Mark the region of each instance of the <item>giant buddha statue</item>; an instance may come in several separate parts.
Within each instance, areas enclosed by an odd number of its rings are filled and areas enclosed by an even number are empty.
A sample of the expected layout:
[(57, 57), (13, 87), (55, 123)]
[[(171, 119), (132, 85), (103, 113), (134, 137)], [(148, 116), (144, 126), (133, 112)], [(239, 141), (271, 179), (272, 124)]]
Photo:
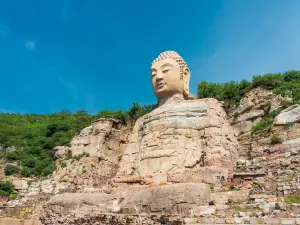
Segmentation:
[[(129, 221), (135, 221), (129, 224), (159, 224), (162, 215), (180, 215), (180, 219), (185, 216), (202, 215), (202, 209), (207, 209), (211, 200), (211, 190), (208, 183), (215, 183), (222, 179), (226, 179), (232, 175), (237, 156), (238, 145), (221, 104), (215, 99), (191, 99), (189, 89), (190, 72), (186, 63), (178, 53), (171, 51), (162, 52), (153, 62), (150, 72), (153, 90), (160, 104), (156, 109), (138, 119), (135, 124), (122, 157), (117, 175), (108, 181), (100, 193), (63, 193), (52, 197), (46, 205), (48, 218), (46, 224), (59, 224), (63, 221), (67, 224), (91, 224), (90, 220), (99, 222), (100, 218), (106, 218), (106, 224), (125, 224)], [(145, 217), (145, 221), (141, 222), (140, 214)], [(79, 218), (73, 217), (80, 212)]]
[[(138, 119), (134, 127), (132, 134), (129, 138), (129, 143), (124, 153), (118, 175), (123, 175), (130, 176), (134, 175), (145, 176), (157, 173), (166, 173), (171, 176), (176, 180), (180, 174), (186, 174), (199, 171), (202, 173), (202, 180), (214, 178), (225, 178), (232, 175), (237, 156), (237, 151), (238, 145), (231, 128), (227, 120), (227, 116), (220, 103), (215, 99), (210, 98), (204, 99), (193, 99), (189, 91), (190, 71), (184, 59), (177, 53), (173, 51), (165, 51), (158, 56), (153, 62), (151, 67), (150, 74), (153, 90), (158, 100), (159, 106), (154, 110), (148, 114)], [(180, 182), (184, 181), (184, 176), (180, 176)]]

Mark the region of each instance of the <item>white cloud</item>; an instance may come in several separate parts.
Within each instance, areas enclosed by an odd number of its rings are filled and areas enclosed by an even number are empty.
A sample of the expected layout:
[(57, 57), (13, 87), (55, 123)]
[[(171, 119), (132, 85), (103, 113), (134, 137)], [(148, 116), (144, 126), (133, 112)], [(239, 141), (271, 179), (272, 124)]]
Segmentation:
[(34, 40), (30, 40), (25, 43), (25, 47), (30, 50), (34, 50), (36, 47), (36, 41)]

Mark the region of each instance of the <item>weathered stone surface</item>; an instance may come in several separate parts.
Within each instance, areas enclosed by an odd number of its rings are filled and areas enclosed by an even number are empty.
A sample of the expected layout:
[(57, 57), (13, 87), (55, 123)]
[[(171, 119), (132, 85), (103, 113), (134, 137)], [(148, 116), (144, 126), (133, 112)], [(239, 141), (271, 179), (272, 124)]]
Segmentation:
[(235, 123), (252, 120), (257, 118), (260, 117), (264, 116), (265, 114), (264, 110), (259, 110), (253, 109), (255, 110), (252, 110), (243, 114), (238, 115), (234, 120), (234, 124)]
[(240, 103), (237, 107), (230, 108), (228, 111), (228, 115), (232, 118), (234, 118), (245, 113), (249, 112), (249, 111), (258, 109), (269, 110), (271, 111), (280, 107), (281, 105), (281, 99), (283, 98), (271, 92), (260, 87), (257, 88), (253, 89), (247, 93), (245, 95), (242, 99)]
[(144, 212), (148, 213), (152, 213), (154, 212), (158, 213), (177, 214), (181, 214), (186, 215), (190, 214), (190, 210), (192, 206), (206, 205), (210, 200), (210, 189), (209, 185), (200, 183), (196, 184), (191, 184), (187, 183), (185, 184), (179, 184), (167, 185), (156, 187), (149, 188), (136, 192), (129, 198), (125, 198), (120, 207), (120, 211), (131, 214)]
[(291, 106), (282, 111), (281, 112), (274, 120), (274, 124), (277, 125), (283, 125), (296, 122), (300, 122), (300, 105), (296, 104), (296, 105)]
[(215, 213), (216, 211), (216, 207), (214, 206), (205, 205), (201, 206), (194, 206), (191, 210), (191, 214), (194, 215), (204, 216), (204, 215), (208, 216), (206, 215), (211, 215)]
[(40, 221), (36, 220), (30, 220), (32, 219), (25, 220), (21, 219), (7, 218), (0, 218), (0, 225), (42, 225), (42, 223)]
[[(114, 134), (113, 127), (118, 126), (120, 127), (120, 122), (116, 120), (110, 119), (100, 119), (94, 122), (91, 126), (85, 128), (81, 131), (79, 135), (75, 136), (72, 140), (70, 149), (73, 156), (79, 155), (83, 153), (88, 153), (92, 157), (101, 157), (106, 158), (109, 154), (110, 156), (112, 151), (118, 151), (119, 146), (121, 141), (120, 135), (114, 135), (114, 138), (110, 138), (112, 134)], [(110, 152), (109, 150), (108, 143), (113, 139), (116, 143), (113, 148), (110, 146)], [(116, 158), (120, 155), (116, 154), (110, 161), (116, 162)]]
[[(249, 190), (238, 190), (240, 191), (236, 191), (218, 192), (214, 193), (212, 197), (218, 205), (218, 203), (224, 203), (228, 202), (228, 199), (231, 202), (236, 202), (234, 203), (242, 202), (246, 199), (247, 199), (249, 194)], [(223, 201), (225, 202), (220, 202)]]
[(91, 193), (93, 194), (81, 193), (66, 193), (53, 196), (46, 205), (48, 213), (51, 217), (64, 218), (69, 216), (67, 215), (75, 215), (79, 217), (95, 212), (99, 213), (104, 212), (117, 212), (123, 214), (156, 213), (161, 214), (176, 214), (189, 215), (191, 207), (194, 207), (208, 204), (210, 200), (210, 187), (206, 184), (190, 184), (177, 184), (154, 187), (143, 189), (138, 191), (134, 190), (129, 190), (115, 194)]
[(252, 122), (250, 121), (243, 121), (238, 123), (237, 123), (233, 125), (233, 127), (235, 131), (235, 136), (240, 136), (240, 135), (248, 132), (251, 131), (252, 126)]
[[(91, 126), (84, 128), (80, 133), (72, 139), (70, 147), (64, 146), (60, 146), (56, 147), (56, 157), (60, 159), (56, 161), (57, 169), (52, 175), (53, 180), (59, 184), (55, 189), (49, 187), (42, 190), (48, 192), (53, 191), (57, 193), (64, 191), (71, 185), (75, 185), (76, 189), (86, 188), (86, 186), (98, 186), (103, 185), (105, 180), (114, 176), (117, 171), (119, 160), (122, 154), (120, 150), (121, 145), (126, 147), (128, 135), (130, 131), (130, 128), (123, 125), (120, 121), (113, 119), (99, 119), (93, 122)], [(64, 183), (60, 187), (59, 183)]]
[(300, 147), (300, 136), (299, 138), (291, 139), (283, 142), (282, 144), (289, 145), (292, 147), (292, 146), (299, 147)]
[(233, 133), (226, 119), (226, 115), (219, 102), (214, 99), (205, 99), (201, 100), (194, 100), (166, 103), (138, 120), (135, 125), (128, 145), (124, 153), (120, 167), (119, 174), (137, 174), (146, 175), (155, 172), (182, 172), (186, 170), (199, 168), (203, 166), (225, 168), (232, 173), (237, 156), (238, 145)]
[(55, 154), (56, 159), (60, 159), (61, 158), (65, 155), (67, 150), (68, 150), (70, 149), (66, 146), (57, 146), (54, 148)]
[(281, 224), (284, 225), (292, 225), (296, 223), (295, 219), (293, 218), (282, 218), (281, 220)]
[(27, 190), (28, 188), (28, 182), (25, 180), (18, 179), (14, 179), (12, 182), (13, 185), (16, 190)]
[[(264, 149), (269, 143), (264, 144), (259, 142), (263, 141), (261, 138), (255, 139), (255, 135), (251, 135), (251, 130), (252, 126), (259, 122), (263, 117), (273, 110), (277, 109), (281, 107), (281, 102), (282, 98), (280, 96), (276, 95), (269, 91), (259, 87), (251, 90), (243, 97), (238, 106), (227, 109), (229, 120), (234, 130), (240, 145), (239, 152), (238, 150), (239, 155), (244, 157), (249, 156), (255, 157), (258, 156), (262, 156)], [(269, 142), (269, 140), (266, 136), (264, 140)]]

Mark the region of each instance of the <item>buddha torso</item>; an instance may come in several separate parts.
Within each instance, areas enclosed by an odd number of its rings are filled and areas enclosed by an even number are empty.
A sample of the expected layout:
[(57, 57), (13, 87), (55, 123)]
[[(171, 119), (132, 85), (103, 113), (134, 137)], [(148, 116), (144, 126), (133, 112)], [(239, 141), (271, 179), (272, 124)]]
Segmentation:
[(130, 142), (125, 151), (119, 172), (128, 175), (146, 175), (154, 173), (181, 173), (190, 170), (195, 171), (202, 167), (209, 167), (213, 166), (223, 168), (227, 168), (229, 172), (233, 170), (233, 164), (236, 160), (236, 155), (237, 143), (226, 119), (226, 115), (219, 102), (214, 99), (204, 99), (200, 100), (193, 100), (173, 101), (162, 105), (148, 114), (140, 118), (136, 123), (130, 138)]

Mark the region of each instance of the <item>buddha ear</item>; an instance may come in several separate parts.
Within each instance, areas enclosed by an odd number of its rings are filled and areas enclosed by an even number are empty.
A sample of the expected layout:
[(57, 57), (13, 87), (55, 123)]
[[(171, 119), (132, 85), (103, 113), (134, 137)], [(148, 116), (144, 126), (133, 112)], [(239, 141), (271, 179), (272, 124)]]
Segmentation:
[(183, 70), (183, 87), (184, 93), (186, 96), (189, 95), (189, 90), (190, 74), (190, 70), (186, 67), (184, 67)]

